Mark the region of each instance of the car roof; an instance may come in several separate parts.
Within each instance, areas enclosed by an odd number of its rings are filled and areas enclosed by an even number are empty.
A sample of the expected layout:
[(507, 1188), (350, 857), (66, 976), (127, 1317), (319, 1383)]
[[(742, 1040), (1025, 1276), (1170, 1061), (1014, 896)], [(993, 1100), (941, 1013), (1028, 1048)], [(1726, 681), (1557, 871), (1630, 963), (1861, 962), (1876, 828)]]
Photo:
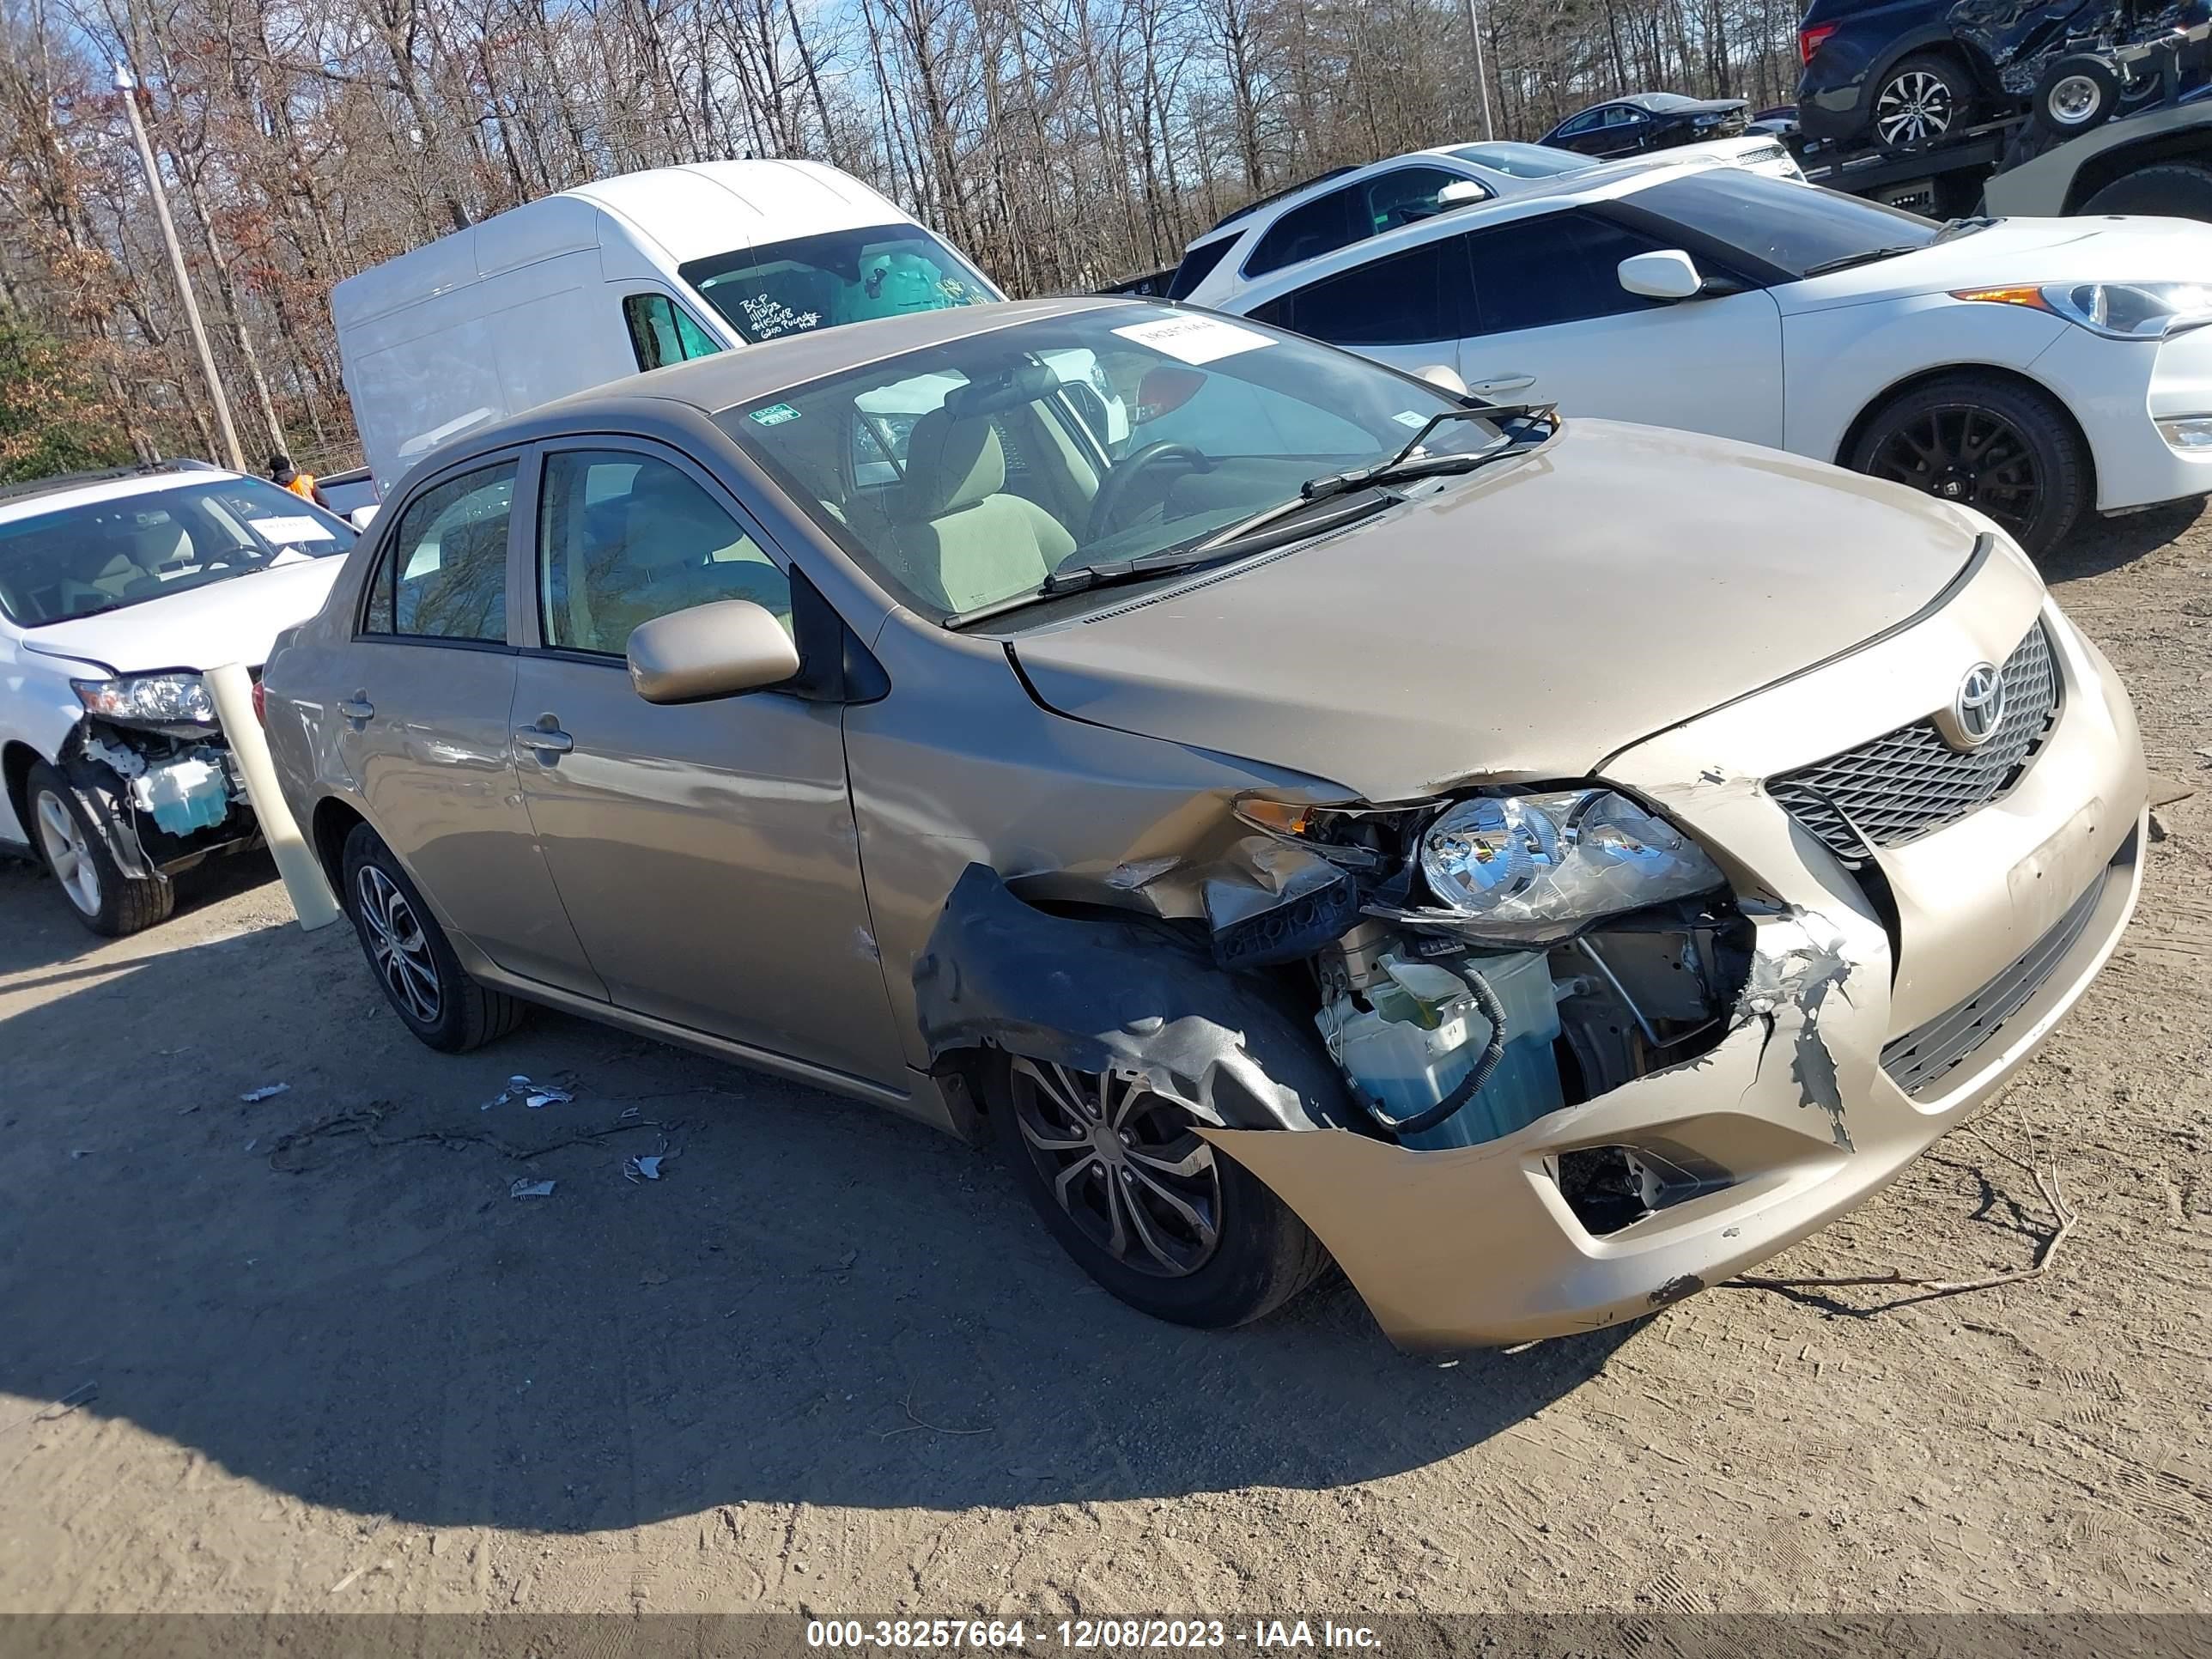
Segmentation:
[[(1282, 215), (1311, 199), (1381, 173), (1409, 164), (1440, 160), (1491, 176), (1505, 177), (1500, 169), (1462, 154), (1466, 149), (1490, 144), (1506, 146), (1514, 141), (1468, 140), (1392, 155), (1368, 163), (1340, 167), (1259, 198), (1230, 214), (1186, 245), (1185, 257), (1197, 248), (1226, 242), (1255, 231), (1263, 231)], [(1541, 188), (1547, 181), (1542, 179), (1514, 179), (1516, 190)], [(1522, 143), (1513, 147), (1535, 150), (1542, 146)]]
[(431, 471), (444, 467), (451, 459), (537, 440), (548, 432), (586, 427), (598, 410), (618, 418), (622, 407), (645, 398), (678, 404), (710, 414), (909, 351), (964, 339), (1027, 323), (1101, 309), (1154, 307), (1163, 301), (1110, 295), (1060, 297), (953, 307), (826, 327), (737, 348), (609, 382), (477, 428), (441, 447), (421, 465)]
[(245, 475), (190, 461), (153, 464), (35, 479), (0, 489), (0, 524), (80, 507), (94, 506), (173, 487), (180, 483), (240, 477)]

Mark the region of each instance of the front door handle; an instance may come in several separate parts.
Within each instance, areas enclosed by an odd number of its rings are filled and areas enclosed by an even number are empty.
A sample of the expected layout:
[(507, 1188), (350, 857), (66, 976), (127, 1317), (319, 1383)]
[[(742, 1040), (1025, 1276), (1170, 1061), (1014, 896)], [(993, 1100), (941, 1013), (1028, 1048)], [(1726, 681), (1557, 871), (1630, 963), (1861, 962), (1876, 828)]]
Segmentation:
[(538, 754), (541, 759), (549, 755), (567, 754), (574, 749), (573, 738), (559, 727), (551, 716), (546, 716), (540, 723), (517, 727), (514, 735), (518, 745)]
[(1534, 374), (1509, 372), (1497, 377), (1468, 382), (1469, 392), (1481, 394), (1516, 392), (1534, 386), (1536, 378)]
[(357, 691), (351, 698), (339, 702), (336, 707), (342, 717), (357, 726), (363, 725), (374, 716), (374, 707), (367, 698), (364, 691)]

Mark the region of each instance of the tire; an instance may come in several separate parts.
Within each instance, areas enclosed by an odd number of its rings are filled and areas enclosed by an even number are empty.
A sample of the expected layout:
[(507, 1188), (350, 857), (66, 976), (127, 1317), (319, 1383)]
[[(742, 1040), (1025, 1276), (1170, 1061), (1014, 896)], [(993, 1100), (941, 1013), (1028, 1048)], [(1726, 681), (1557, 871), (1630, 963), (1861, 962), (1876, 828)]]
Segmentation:
[[(1047, 1063), (994, 1054), (986, 1087), (1000, 1146), (1047, 1228), (1092, 1279), (1123, 1302), (1157, 1318), (1198, 1328), (1224, 1329), (1262, 1318), (1310, 1285), (1330, 1265), (1327, 1251), (1303, 1222), (1260, 1180), (1191, 1132), (1183, 1108), (1115, 1079), (1102, 1079)], [(1089, 1112), (1096, 1138), (1089, 1152), (1034, 1146), (1024, 1126), (1067, 1126), (1079, 1109)], [(1127, 1252), (1117, 1255), (1102, 1237), (1118, 1182), (1127, 1205), (1143, 1205), (1141, 1224), (1124, 1220)], [(1209, 1247), (1158, 1194), (1174, 1192), (1193, 1212), (1211, 1217), (1216, 1232)], [(1204, 1176), (1178, 1176), (1169, 1165), (1203, 1160)], [(1116, 1117), (1127, 1128), (1120, 1138), (1112, 1133)], [(1164, 1246), (1174, 1266), (1164, 1266), (1158, 1252)]]
[(2121, 104), (2123, 89), (2119, 73), (2112, 64), (2097, 54), (2076, 52), (2056, 59), (2043, 71), (2031, 104), (2033, 118), (2052, 134), (2069, 138), (2093, 131), (2110, 118)]
[(1929, 148), (1972, 124), (1977, 98), (1975, 82), (1964, 64), (1948, 53), (1936, 52), (1911, 54), (1887, 70), (1876, 85), (1869, 106), (1869, 131), (1877, 146), (1893, 152), (1907, 152)]
[(105, 937), (120, 937), (140, 932), (168, 918), (175, 906), (174, 888), (167, 879), (127, 876), (115, 861), (99, 828), (89, 821), (74, 792), (52, 767), (40, 761), (30, 767), (25, 781), (23, 819), (44, 866), (71, 913), (92, 933)]
[(2090, 466), (2082, 437), (2064, 408), (2042, 392), (1992, 374), (1966, 372), (1943, 376), (1911, 389), (1875, 409), (1862, 423), (1844, 461), (1851, 469), (1978, 508), (1997, 520), (2031, 556), (2040, 556), (2069, 532), (2088, 504)]
[(526, 1008), (518, 1000), (482, 985), (465, 972), (416, 886), (381, 839), (365, 823), (358, 823), (348, 836), (342, 855), (343, 897), (369, 965), (392, 1006), (418, 1039), (433, 1049), (454, 1054), (471, 1051), (510, 1031), (519, 1024)]
[(2173, 162), (2142, 168), (2106, 185), (2088, 198), (2079, 211), (2089, 215), (2118, 214), (2160, 216), (2212, 222), (2212, 170), (2193, 163)]

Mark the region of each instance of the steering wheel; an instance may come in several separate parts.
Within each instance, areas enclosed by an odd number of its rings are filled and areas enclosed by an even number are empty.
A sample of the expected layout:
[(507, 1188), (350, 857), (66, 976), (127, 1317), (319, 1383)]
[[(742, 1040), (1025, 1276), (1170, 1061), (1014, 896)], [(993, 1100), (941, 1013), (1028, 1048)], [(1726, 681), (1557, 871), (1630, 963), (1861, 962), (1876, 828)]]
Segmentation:
[(1192, 472), (1203, 473), (1213, 470), (1213, 461), (1188, 444), (1160, 441), (1142, 447), (1111, 466), (1091, 504), (1086, 525), (1085, 541), (1100, 539), (1121, 527), (1119, 521), (1139, 479), (1164, 466), (1173, 464)]

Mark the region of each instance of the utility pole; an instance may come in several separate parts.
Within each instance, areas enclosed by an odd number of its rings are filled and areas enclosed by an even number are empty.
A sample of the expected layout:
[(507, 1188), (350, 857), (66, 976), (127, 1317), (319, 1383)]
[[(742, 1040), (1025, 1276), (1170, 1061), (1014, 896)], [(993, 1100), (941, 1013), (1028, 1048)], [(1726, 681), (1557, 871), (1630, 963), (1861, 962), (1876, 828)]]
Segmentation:
[(182, 305), (197, 350), (231, 466), (241, 474), (247, 471), (223, 387), (221, 384), (166, 198), (153, 150), (138, 109), (136, 79), (127, 66), (119, 61), (115, 64), (113, 86), (121, 94)]
[(1484, 137), (1486, 143), (1495, 139), (1492, 109), (1481, 34), (1477, 12), (1477, 0), (1467, 0), (1467, 10), (1474, 50), (1484, 125)]

